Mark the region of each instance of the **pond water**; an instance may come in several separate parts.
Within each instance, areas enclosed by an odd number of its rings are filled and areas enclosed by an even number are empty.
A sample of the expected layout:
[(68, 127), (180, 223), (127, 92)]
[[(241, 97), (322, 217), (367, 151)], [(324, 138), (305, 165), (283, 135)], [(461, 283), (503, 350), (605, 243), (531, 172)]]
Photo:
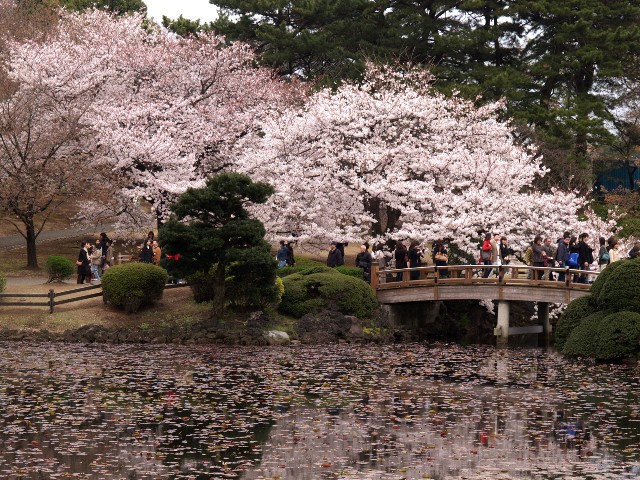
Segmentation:
[(625, 367), (600, 365), (568, 360), (554, 353), (531, 349), (509, 350), (451, 345), (336, 346), (276, 348), (252, 348), (80, 345), (0, 343), (0, 479), (47, 479), (70, 478), (105, 479), (357, 479), (486, 478), (595, 479), (640, 477), (640, 427), (639, 374)]

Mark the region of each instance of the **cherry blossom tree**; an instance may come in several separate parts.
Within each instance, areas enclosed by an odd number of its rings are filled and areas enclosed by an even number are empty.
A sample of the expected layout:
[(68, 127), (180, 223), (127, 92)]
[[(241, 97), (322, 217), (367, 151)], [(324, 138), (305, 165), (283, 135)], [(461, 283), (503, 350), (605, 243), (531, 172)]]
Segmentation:
[(327, 89), (313, 93), (303, 107), (294, 106), (263, 121), (261, 137), (247, 147), (238, 163), (238, 169), (277, 188), (268, 205), (256, 207), (256, 211), (272, 234), (295, 232), (303, 239), (343, 240), (386, 239), (426, 239), (451, 238), (465, 251), (474, 254), (478, 247), (477, 240), (482, 232), (490, 231), (510, 235), (511, 241), (525, 247), (538, 232), (555, 235), (580, 224), (576, 213), (586, 203), (573, 192), (539, 192), (532, 188), (535, 179), (547, 173), (532, 147), (518, 144), (508, 123), (497, 118), (503, 104), (495, 103), (476, 108), (473, 104), (458, 97), (446, 98), (430, 89), (432, 78), (425, 70), (370, 66), (363, 84), (345, 84), (335, 92)]

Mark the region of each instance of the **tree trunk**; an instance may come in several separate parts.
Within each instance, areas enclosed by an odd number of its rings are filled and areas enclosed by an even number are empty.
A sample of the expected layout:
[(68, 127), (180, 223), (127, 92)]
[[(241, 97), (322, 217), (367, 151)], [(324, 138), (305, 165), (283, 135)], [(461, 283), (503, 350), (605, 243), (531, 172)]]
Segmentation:
[(224, 262), (219, 262), (216, 269), (214, 285), (214, 297), (212, 303), (211, 323), (214, 324), (223, 319), (223, 315), (225, 302), (225, 276), (226, 270)]
[(26, 234), (25, 236), (27, 244), (27, 267), (31, 269), (39, 269), (38, 264), (36, 248), (36, 240), (37, 236), (35, 232), (35, 228), (33, 218), (31, 218), (26, 221), (24, 221), (26, 229)]

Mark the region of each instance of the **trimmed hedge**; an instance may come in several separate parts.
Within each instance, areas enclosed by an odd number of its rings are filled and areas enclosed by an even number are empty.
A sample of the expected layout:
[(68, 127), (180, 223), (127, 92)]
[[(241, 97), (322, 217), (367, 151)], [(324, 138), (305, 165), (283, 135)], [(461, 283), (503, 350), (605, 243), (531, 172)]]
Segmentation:
[(350, 267), (342, 265), (337, 267), (336, 266), (335, 270), (345, 275), (351, 276), (355, 278), (362, 279), (363, 279), (363, 271), (361, 268), (355, 267)]
[(606, 266), (606, 268), (599, 273), (596, 279), (593, 283), (590, 290), (591, 294), (592, 303), (597, 307), (598, 298), (604, 287), (607, 281), (617, 269), (621, 267), (626, 261), (621, 260), (612, 263)]
[(74, 262), (67, 258), (59, 256), (48, 256), (46, 263), (46, 270), (48, 274), (48, 282), (68, 280), (74, 273), (76, 268)]
[[(640, 312), (640, 261), (632, 260), (620, 261), (620, 265), (615, 266), (615, 270), (606, 277), (604, 283), (598, 292), (597, 303), (599, 310), (623, 311), (631, 311)], [(604, 273), (613, 265), (619, 262), (615, 262), (604, 269)]]
[(0, 272), (0, 293), (3, 292), (6, 287), (7, 280), (5, 275), (4, 274)]
[(105, 301), (130, 313), (136, 312), (141, 306), (151, 304), (160, 299), (163, 294), (164, 287), (168, 279), (168, 275), (165, 270), (155, 265), (143, 263), (130, 263), (111, 267), (105, 272), (102, 278), (103, 297)]
[(585, 296), (572, 301), (562, 313), (555, 327), (554, 340), (556, 348), (561, 351), (564, 347), (567, 340), (575, 328), (587, 317), (593, 313), (594, 309), (592, 303), (591, 296)]
[(573, 356), (584, 356), (593, 357), (598, 347), (598, 342), (597, 333), (600, 329), (602, 322), (607, 315), (607, 312), (599, 311), (588, 316), (578, 325), (573, 330), (567, 339), (562, 352), (565, 354)]
[(640, 313), (625, 311), (621, 311), (606, 316), (603, 320), (599, 331), (597, 335), (598, 341), (595, 357), (601, 360), (611, 360), (620, 359), (637, 352), (639, 348), (640, 334)]
[[(186, 280), (191, 290), (196, 303), (201, 303), (211, 301), (214, 296), (214, 276), (212, 271), (206, 273), (201, 271), (189, 275)], [(211, 268), (215, 270), (215, 265)]]
[(327, 267), (313, 267), (301, 272), (286, 276), (282, 279), (284, 284), (284, 294), (279, 308), (282, 313), (291, 315), (298, 318), (319, 309), (329, 307), (334, 303), (342, 313), (364, 318), (370, 317), (377, 305), (377, 301), (371, 287), (363, 280), (342, 274), (334, 269)]

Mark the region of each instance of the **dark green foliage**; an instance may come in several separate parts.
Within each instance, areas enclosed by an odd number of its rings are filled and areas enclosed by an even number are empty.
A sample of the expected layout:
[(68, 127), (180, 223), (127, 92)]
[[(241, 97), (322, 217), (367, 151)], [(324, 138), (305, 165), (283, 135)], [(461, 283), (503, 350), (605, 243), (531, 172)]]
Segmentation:
[(602, 322), (608, 313), (602, 311), (598, 311), (583, 319), (573, 330), (567, 339), (562, 350), (563, 354), (574, 356), (586, 356), (593, 357), (598, 347), (598, 341), (597, 334), (600, 330)]
[(335, 270), (345, 275), (351, 276), (359, 279), (363, 279), (363, 272), (361, 268), (351, 267), (346, 266), (342, 265), (335, 268)]
[(636, 353), (640, 350), (640, 313), (625, 311), (621, 311), (606, 316), (600, 324), (600, 328), (597, 334), (597, 348), (594, 356), (598, 359), (603, 360), (608, 360), (621, 359)]
[[(257, 258), (256, 250), (264, 250), (269, 257), (269, 245), (264, 242), (265, 229), (261, 222), (250, 218), (246, 206), (257, 203), (264, 203), (274, 190), (270, 185), (259, 182), (253, 182), (248, 176), (234, 173), (226, 173), (207, 179), (205, 187), (197, 189), (189, 188), (171, 208), (173, 214), (171, 218), (160, 230), (159, 235), (164, 253), (171, 255), (180, 254), (179, 260), (166, 262), (172, 273), (186, 278), (198, 271), (208, 273), (215, 264), (214, 283), (214, 293), (212, 305), (212, 322), (222, 319), (226, 297), (225, 284), (228, 266), (235, 263), (242, 263), (247, 251), (254, 249), (253, 258)], [(259, 281), (266, 281), (264, 289), (274, 288), (275, 274), (268, 273), (269, 281), (263, 278)], [(249, 301), (248, 295), (244, 296), (240, 302)]]
[(276, 274), (277, 264), (270, 253), (270, 246), (266, 243), (240, 252), (235, 262), (228, 266), (226, 283), (227, 299), (232, 306), (239, 307), (263, 307), (278, 300), (278, 287), (276, 283)]
[(58, 0), (58, 3), (62, 6), (68, 9), (80, 11), (95, 7), (99, 9), (106, 9), (113, 13), (122, 14), (136, 12), (146, 11), (146, 4), (141, 0)]
[(621, 267), (626, 261), (618, 261), (610, 264), (602, 271), (599, 274), (594, 282), (591, 287), (591, 297), (594, 308), (598, 303), (598, 298), (604, 287), (607, 281), (617, 269)]
[(0, 293), (3, 292), (6, 287), (7, 279), (6, 281), (6, 276), (2, 273), (0, 271)]
[(136, 312), (141, 306), (151, 304), (162, 297), (164, 287), (169, 277), (165, 270), (155, 265), (143, 263), (130, 263), (111, 267), (105, 272), (102, 278), (103, 297), (105, 301), (123, 309), (128, 312)]
[(197, 303), (207, 302), (212, 300), (214, 295), (214, 277), (213, 272), (207, 272), (197, 271), (187, 277), (187, 281), (193, 293), (194, 299)]
[(571, 302), (561, 315), (555, 327), (554, 340), (556, 348), (561, 351), (564, 347), (567, 340), (573, 331), (585, 318), (593, 313), (594, 308), (591, 304), (591, 300), (592, 296), (585, 296), (577, 299)]
[(603, 285), (600, 290), (597, 299), (598, 308), (602, 310), (620, 311), (625, 310), (632, 311), (640, 313), (640, 261), (634, 260), (624, 260), (614, 263), (605, 268), (604, 273), (613, 265), (619, 263), (611, 274), (607, 275)]
[(68, 279), (75, 273), (75, 265), (73, 261), (67, 258), (59, 256), (48, 256), (46, 263), (46, 269), (48, 276), (48, 282), (61, 281)]
[(305, 271), (290, 275), (283, 278), (285, 290), (280, 307), (280, 312), (297, 317), (300, 317), (317, 309), (336, 305), (342, 313), (353, 315), (363, 318), (369, 317), (373, 312), (377, 304), (376, 298), (371, 288), (366, 282), (338, 272), (328, 267), (315, 267)]

